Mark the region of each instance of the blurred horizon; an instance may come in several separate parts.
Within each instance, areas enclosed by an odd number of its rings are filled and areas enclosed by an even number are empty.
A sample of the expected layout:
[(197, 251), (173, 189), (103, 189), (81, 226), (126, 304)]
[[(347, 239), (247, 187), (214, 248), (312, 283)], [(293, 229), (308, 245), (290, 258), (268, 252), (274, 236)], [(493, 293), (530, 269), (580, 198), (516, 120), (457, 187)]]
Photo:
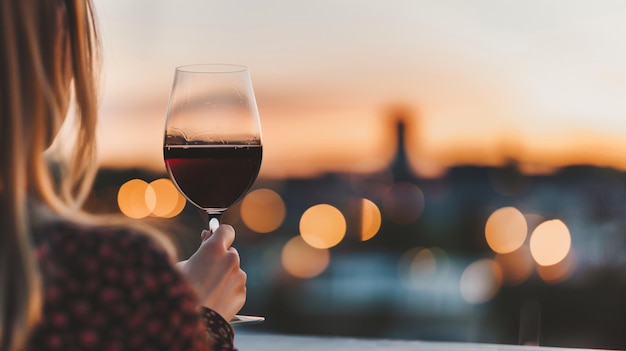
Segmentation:
[[(402, 148), (385, 172), (365, 175), (330, 174), (306, 179), (258, 180), (248, 194), (226, 212), (223, 221), (237, 228), (236, 246), (241, 255), (243, 268), (248, 274), (248, 298), (243, 313), (268, 316), (267, 322), (250, 328), (263, 332), (517, 344), (524, 330), (544, 346), (621, 349), (624, 344), (623, 323), (624, 247), (626, 172), (590, 167), (568, 167), (546, 176), (523, 176), (515, 168), (455, 167), (439, 179), (423, 179), (411, 174)], [(170, 179), (144, 170), (103, 170), (98, 176), (89, 206), (96, 213), (120, 212), (131, 218), (147, 220), (163, 229), (178, 248), (181, 259), (190, 256), (198, 245), (198, 234), (206, 225), (206, 214), (185, 200)], [(398, 125), (398, 147), (403, 146), (403, 127)], [(541, 319), (541, 326), (533, 324), (533, 318)]]
[(485, 0), (405, 1), (326, 1), (307, 3), (274, 0), (262, 3), (185, 0), (180, 2), (95, 0), (104, 48), (103, 84), (99, 138), (101, 165), (113, 168), (145, 168), (164, 172), (161, 149), (166, 106), (175, 66), (203, 62), (229, 62), (249, 65), (263, 127), (264, 157), (260, 178), (304, 177), (329, 172), (369, 172), (382, 169), (391, 162), (395, 148), (393, 114), (400, 108), (410, 123), (407, 155), (416, 174), (427, 177), (439, 176), (448, 167), (458, 165), (501, 165), (514, 159), (524, 173), (544, 173), (567, 165), (589, 165), (626, 170), (626, 124), (622, 120), (626, 112), (626, 38), (626, 3), (619, 1), (505, 1)]

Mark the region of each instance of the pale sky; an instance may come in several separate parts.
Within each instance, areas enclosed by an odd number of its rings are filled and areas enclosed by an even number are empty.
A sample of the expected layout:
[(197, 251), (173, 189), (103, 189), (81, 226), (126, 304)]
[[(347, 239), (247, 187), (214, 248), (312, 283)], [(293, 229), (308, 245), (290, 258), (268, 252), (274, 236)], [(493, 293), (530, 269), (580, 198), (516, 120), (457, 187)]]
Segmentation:
[(578, 162), (591, 162), (626, 168), (626, 110), (626, 0), (397, 0), (393, 1), (339, 0), (297, 1), (293, 0), (237, 1), (179, 0), (96, 0), (105, 51), (100, 132), (103, 165), (162, 168), (161, 143), (168, 95), (175, 66), (193, 63), (238, 63), (250, 68), (261, 117), (265, 149), (262, 176), (298, 175), (318, 171), (377, 168), (389, 160), (393, 145), (387, 130), (385, 110), (397, 103), (412, 108), (419, 120), (411, 154), (419, 171), (428, 173), (453, 163), (495, 163), (511, 152), (531, 168)]

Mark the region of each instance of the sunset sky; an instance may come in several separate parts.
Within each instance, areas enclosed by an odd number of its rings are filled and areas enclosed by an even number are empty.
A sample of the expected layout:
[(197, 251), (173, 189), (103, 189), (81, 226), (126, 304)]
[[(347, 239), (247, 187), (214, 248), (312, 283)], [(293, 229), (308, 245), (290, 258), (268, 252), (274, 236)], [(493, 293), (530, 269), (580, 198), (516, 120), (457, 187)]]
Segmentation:
[(286, 0), (245, 1), (187, 0), (96, 0), (104, 49), (100, 142), (103, 166), (140, 167), (163, 170), (161, 148), (166, 106), (175, 66), (194, 63), (239, 63), (250, 67), (262, 123), (265, 152), (261, 175), (269, 177), (302, 176), (326, 171), (373, 170), (383, 166), (391, 158), (394, 144), (389, 124), (389, 110), (398, 105), (414, 117), (410, 155), (418, 173), (433, 175), (451, 164), (495, 164), (508, 157), (516, 157), (526, 171), (539, 171), (571, 163), (588, 163), (626, 168), (626, 2), (619, 0), (395, 0), (391, 1), (345, 0), (290, 1)]

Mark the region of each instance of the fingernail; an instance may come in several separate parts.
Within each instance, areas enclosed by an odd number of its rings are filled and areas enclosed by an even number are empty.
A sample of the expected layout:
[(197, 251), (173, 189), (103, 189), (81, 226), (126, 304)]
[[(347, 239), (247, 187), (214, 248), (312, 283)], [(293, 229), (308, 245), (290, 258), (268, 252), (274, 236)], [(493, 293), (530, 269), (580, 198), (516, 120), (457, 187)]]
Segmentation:
[(220, 224), (217, 218), (211, 218), (209, 222), (209, 229), (211, 233), (214, 233), (218, 228)]

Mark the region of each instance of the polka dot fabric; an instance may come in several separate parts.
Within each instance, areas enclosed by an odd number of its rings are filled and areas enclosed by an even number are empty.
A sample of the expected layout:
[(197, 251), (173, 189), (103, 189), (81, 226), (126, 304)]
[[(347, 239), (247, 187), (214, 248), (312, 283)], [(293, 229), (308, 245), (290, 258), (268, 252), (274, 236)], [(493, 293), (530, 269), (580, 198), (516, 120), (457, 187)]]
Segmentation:
[(44, 230), (37, 230), (35, 237), (37, 253), (44, 284), (44, 302), (42, 319), (33, 331), (27, 350), (104, 350), (108, 351), (131, 350), (233, 350), (233, 328), (215, 311), (199, 307), (195, 294), (165, 253), (149, 237), (123, 229), (88, 228), (66, 223), (59, 223)]

